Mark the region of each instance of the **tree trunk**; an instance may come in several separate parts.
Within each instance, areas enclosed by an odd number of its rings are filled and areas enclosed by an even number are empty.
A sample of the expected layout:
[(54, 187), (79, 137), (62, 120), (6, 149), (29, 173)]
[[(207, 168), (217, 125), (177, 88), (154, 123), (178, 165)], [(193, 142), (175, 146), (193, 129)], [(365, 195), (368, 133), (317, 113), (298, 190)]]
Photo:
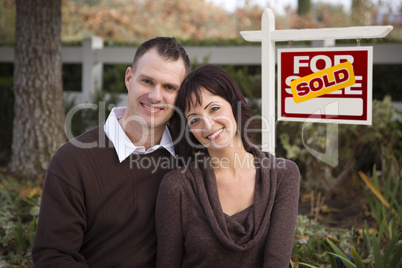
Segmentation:
[(13, 125), (12, 155), (8, 170), (17, 177), (32, 179), (43, 176), (51, 158), (56, 151), (65, 141), (64, 128), (64, 114), (62, 80), (61, 41), (61, 0), (16, 0), (17, 6), (15, 44), (14, 79), (15, 100), (14, 107), (15, 115)]

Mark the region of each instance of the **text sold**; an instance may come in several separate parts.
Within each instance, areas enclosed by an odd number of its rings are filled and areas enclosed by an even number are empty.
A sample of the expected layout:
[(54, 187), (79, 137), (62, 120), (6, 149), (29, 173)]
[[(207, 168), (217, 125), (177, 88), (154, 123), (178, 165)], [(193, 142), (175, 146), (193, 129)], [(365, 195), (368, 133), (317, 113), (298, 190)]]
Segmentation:
[(355, 78), (352, 64), (348, 61), (338, 64), (334, 66), (314, 73), (294, 80), (290, 83), (292, 94), (295, 102), (298, 103), (339, 90), (340, 89), (351, 86), (355, 84)]

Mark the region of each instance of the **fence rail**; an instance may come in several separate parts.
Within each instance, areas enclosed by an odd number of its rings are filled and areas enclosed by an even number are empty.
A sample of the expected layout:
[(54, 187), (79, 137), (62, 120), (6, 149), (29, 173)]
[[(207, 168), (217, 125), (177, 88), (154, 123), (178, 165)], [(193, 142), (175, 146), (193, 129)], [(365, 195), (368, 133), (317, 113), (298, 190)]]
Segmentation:
[[(62, 60), (63, 64), (82, 64), (82, 73), (81, 92), (64, 92), (65, 98), (75, 97), (76, 103), (83, 103), (90, 102), (90, 95), (98, 88), (102, 88), (103, 64), (131, 64), (136, 48), (134, 47), (104, 47), (102, 39), (95, 36), (85, 38), (81, 46), (74, 47), (62, 46)], [(223, 47), (211, 46), (196, 47), (190, 46), (188, 47), (184, 46), (191, 60), (202, 63), (207, 59), (209, 63), (221, 65), (261, 65), (261, 46), (227, 46)], [(373, 47), (373, 64), (402, 64), (402, 43), (380, 43), (369, 45)], [(0, 62), (14, 62), (14, 48), (9, 46), (2, 46), (0, 49)], [(314, 47), (333, 46), (336, 44), (331, 40), (315, 41), (306, 46)], [(120, 94), (120, 103), (117, 105), (125, 104), (127, 100), (127, 94)], [(337, 45), (337, 47), (342, 46), (356, 46), (356, 43)], [(397, 102), (395, 106), (402, 110), (402, 102)], [(283, 46), (277, 45), (276, 49), (288, 47)], [(294, 45), (291, 47), (301, 47), (304, 45)]]

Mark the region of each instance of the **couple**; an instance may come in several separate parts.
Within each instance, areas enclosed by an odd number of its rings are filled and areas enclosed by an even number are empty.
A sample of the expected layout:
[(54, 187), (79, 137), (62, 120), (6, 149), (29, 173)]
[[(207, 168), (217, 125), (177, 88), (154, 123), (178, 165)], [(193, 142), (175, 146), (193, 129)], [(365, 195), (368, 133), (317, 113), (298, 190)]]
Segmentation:
[[(250, 114), (246, 103), (233, 79), (222, 68), (207, 64), (190, 72), (190, 62), (185, 50), (172, 38), (158, 37), (145, 42), (137, 49), (132, 66), (127, 68), (125, 82), (128, 92), (128, 106), (114, 108), (105, 123), (67, 143), (55, 154), (48, 168), (42, 198), (37, 230), (32, 255), (36, 267), (267, 267), (289, 267), (297, 215), (299, 188), (299, 170), (294, 163), (261, 151), (249, 142), (247, 137)], [(170, 163), (156, 168), (138, 163), (160, 163), (161, 159)], [(191, 159), (196, 160), (180, 167), (178, 159)], [(171, 142), (184, 133), (175, 147)]]

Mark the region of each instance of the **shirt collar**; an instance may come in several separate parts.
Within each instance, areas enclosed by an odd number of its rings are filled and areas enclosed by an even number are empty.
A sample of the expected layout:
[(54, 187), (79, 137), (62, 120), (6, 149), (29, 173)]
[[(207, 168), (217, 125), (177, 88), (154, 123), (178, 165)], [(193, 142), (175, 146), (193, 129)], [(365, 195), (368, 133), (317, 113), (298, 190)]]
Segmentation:
[(145, 146), (137, 146), (133, 144), (124, 131), (118, 121), (125, 113), (126, 107), (116, 107), (113, 108), (106, 121), (104, 125), (104, 129), (105, 133), (114, 146), (119, 159), (120, 163), (124, 161), (128, 157), (132, 154), (146, 154), (151, 153), (161, 147), (165, 148), (168, 152), (175, 156), (175, 152), (171, 135), (169, 130), (167, 126), (166, 126), (161, 139), (160, 144), (154, 146), (145, 151)]

